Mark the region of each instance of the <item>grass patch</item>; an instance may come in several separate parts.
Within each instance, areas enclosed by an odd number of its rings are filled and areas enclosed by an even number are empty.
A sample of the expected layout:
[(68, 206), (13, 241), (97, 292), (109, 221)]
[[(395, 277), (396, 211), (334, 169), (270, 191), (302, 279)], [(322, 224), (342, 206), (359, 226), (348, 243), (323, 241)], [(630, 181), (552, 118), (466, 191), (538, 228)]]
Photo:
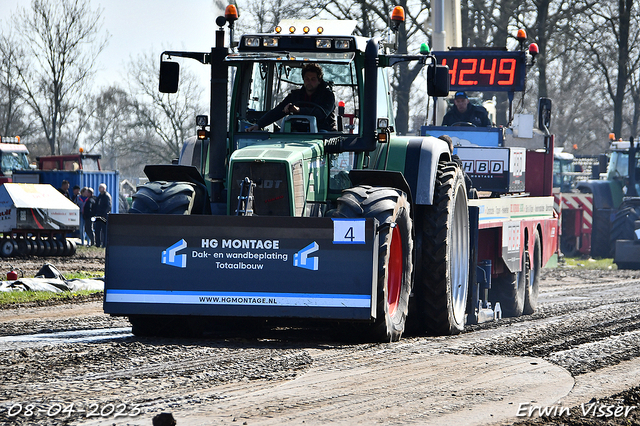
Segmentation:
[(591, 258), (587, 259), (577, 258), (565, 258), (564, 263), (560, 266), (581, 269), (606, 270), (617, 270), (617, 265), (614, 263), (612, 258), (601, 258), (595, 259)]
[(0, 292), (0, 305), (27, 304), (37, 304), (40, 302), (62, 302), (64, 303), (89, 299), (98, 296), (96, 293), (102, 294), (102, 291), (91, 290), (71, 291), (57, 293), (53, 292), (37, 291), (16, 291)]
[(78, 244), (76, 249), (76, 253), (85, 255), (104, 256), (105, 252), (105, 248), (101, 247), (89, 246), (83, 246)]
[(100, 272), (78, 271), (76, 272), (63, 274), (64, 276), (67, 280), (74, 279), (82, 279), (103, 278), (104, 276), (104, 272), (98, 273)]

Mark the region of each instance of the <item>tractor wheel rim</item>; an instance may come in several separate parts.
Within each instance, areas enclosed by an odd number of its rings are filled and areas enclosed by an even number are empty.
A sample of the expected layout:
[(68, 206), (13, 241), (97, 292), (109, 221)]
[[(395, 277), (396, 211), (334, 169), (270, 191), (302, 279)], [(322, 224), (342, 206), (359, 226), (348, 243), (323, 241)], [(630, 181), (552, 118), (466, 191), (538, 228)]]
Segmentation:
[(387, 287), (387, 302), (389, 315), (393, 316), (397, 309), (399, 302), (402, 284), (403, 272), (402, 238), (399, 230), (397, 226), (394, 226), (392, 232), (392, 238), (389, 257), (389, 265)]
[(451, 264), (451, 293), (453, 309), (453, 316), (458, 324), (463, 324), (466, 307), (468, 289), (466, 277), (468, 276), (469, 252), (469, 243), (468, 239), (469, 225), (467, 213), (467, 205), (462, 201), (464, 196), (461, 192), (464, 190), (464, 186), (460, 186), (456, 197), (456, 201), (453, 212), (452, 225), (453, 227), (452, 240), (449, 245)]

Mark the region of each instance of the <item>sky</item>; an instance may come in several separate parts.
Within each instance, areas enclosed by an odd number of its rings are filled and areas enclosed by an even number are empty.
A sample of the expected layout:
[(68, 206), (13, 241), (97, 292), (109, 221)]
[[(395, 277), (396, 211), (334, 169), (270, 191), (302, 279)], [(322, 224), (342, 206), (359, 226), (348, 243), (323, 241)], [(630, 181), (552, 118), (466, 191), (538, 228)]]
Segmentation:
[[(183, 50), (209, 52), (212, 47), (216, 28), (215, 18), (224, 12), (215, 8), (211, 0), (90, 0), (91, 9), (102, 8), (103, 27), (110, 35), (107, 46), (98, 58), (95, 87), (106, 87), (111, 84), (121, 84), (125, 76), (126, 65), (131, 58), (136, 58), (140, 55), (157, 52), (159, 62), (161, 50)], [(4, 27), (6, 19), (19, 8), (30, 8), (31, 0), (0, 0), (0, 18)], [(208, 87), (209, 75), (209, 68), (192, 60), (189, 69), (198, 74), (204, 87)]]

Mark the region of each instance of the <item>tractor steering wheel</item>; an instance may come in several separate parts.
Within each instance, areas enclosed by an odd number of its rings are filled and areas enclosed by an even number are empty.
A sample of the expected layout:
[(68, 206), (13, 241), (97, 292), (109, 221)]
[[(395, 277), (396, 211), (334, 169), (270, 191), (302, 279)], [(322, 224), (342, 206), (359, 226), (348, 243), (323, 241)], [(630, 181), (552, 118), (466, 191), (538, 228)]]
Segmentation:
[(477, 127), (476, 125), (470, 122), (456, 122), (450, 125), (451, 126), (468, 127)]
[(316, 103), (308, 101), (299, 101), (294, 103), (294, 106), (307, 105), (311, 106), (312, 107), (312, 111), (316, 108), (320, 110), (326, 116), (328, 115), (324, 109), (323, 107)]

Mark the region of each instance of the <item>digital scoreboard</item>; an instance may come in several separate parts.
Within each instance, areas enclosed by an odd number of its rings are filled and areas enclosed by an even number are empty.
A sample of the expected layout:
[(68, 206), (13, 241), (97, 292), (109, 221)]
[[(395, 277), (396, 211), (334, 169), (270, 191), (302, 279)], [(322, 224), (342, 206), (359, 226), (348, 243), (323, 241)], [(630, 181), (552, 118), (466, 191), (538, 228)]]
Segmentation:
[(526, 64), (526, 55), (524, 51), (458, 50), (433, 52), (439, 65), (445, 65), (449, 67), (450, 81), (450, 91), (523, 91), (525, 86)]

